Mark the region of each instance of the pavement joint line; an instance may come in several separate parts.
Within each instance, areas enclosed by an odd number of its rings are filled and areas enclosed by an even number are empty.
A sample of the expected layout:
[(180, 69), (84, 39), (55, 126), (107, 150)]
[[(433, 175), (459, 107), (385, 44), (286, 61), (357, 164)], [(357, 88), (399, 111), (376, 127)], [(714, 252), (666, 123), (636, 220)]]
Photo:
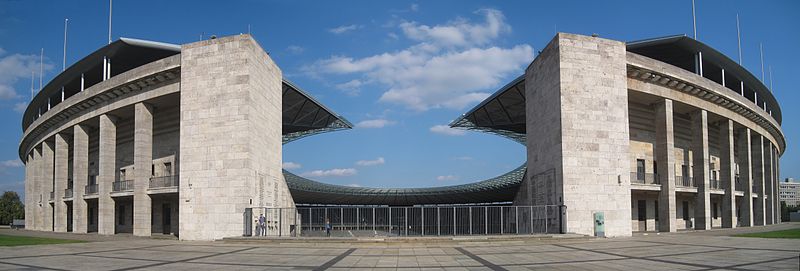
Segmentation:
[(66, 269), (61, 269), (46, 267), (30, 265), (25, 264), (13, 263), (2, 261), (0, 261), (0, 263), (5, 264), (17, 266), (23, 266), (21, 267), (31, 268), (35, 270), (39, 270), (43, 269), (48, 270), (67, 271)]
[(482, 264), (486, 267), (496, 271), (506, 271), (508, 270), (504, 268), (488, 261), (472, 253), (461, 247), (455, 247), (456, 250), (478, 262)]
[(725, 248), (743, 250), (764, 250), (771, 251), (792, 252), (800, 252), (800, 250), (780, 249), (759, 248), (743, 247), (737, 247), (719, 246), (715, 245), (693, 244), (677, 244), (668, 242), (658, 241), (641, 241), (643, 242), (647, 242), (661, 244), (674, 245), (697, 246), (706, 247), (721, 248)]
[(356, 250), (358, 249), (354, 248), (351, 248), (346, 251), (318, 267), (313, 269), (313, 270), (317, 271), (326, 270), (334, 265), (349, 255)]
[(46, 254), (34, 255), (20, 256), (16, 256), (6, 257), (0, 258), (0, 260), (13, 259), (25, 258), (38, 257), (63, 256), (81, 256), (84, 254), (98, 253), (113, 252), (127, 250), (136, 250), (149, 248), (156, 247), (163, 247), (160, 245), (158, 246), (147, 246), (143, 247), (123, 248), (107, 250), (90, 251), (71, 253)]
[[(648, 257), (641, 257), (629, 256), (620, 254), (594, 250), (568, 246), (564, 245), (556, 245), (563, 247), (572, 248), (578, 250), (596, 253), (603, 254), (631, 259), (635, 259), (642, 260), (659, 262), (673, 264), (689, 266), (704, 268), (717, 269), (721, 267), (718, 267), (707, 265), (698, 264), (682, 262), (673, 261), (654, 258)], [(662, 257), (660, 256), (651, 256), (654, 257)]]
[[(795, 256), (777, 259), (766, 260), (758, 262), (745, 263), (739, 264), (723, 267), (720, 268), (723, 269), (741, 269), (737, 267), (761, 264), (771, 262), (782, 261), (787, 260), (798, 259), (800, 265), (800, 255), (797, 256)], [(746, 269), (742, 269), (740, 270), (744, 270)]]
[(181, 260), (173, 261), (168, 261), (141, 266), (128, 268), (116, 269), (115, 270), (119, 271), (132, 270), (160, 266), (168, 264), (184, 262), (188, 262), (200, 259), (229, 254), (237, 253), (240, 252), (256, 248), (257, 247), (248, 247), (241, 249), (232, 251), (222, 252), (214, 254), (189, 258)]

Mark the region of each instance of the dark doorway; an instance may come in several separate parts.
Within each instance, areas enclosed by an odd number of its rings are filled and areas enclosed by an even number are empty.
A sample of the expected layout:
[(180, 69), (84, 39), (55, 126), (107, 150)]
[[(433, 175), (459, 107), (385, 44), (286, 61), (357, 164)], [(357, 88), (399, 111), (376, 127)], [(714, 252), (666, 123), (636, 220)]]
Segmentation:
[(645, 231), (647, 230), (646, 217), (647, 212), (646, 208), (647, 204), (646, 205), (646, 200), (638, 200), (637, 203), (637, 211), (638, 225), (639, 231)]
[(73, 206), (72, 202), (65, 202), (67, 211), (66, 210), (67, 218), (67, 232), (72, 232), (73, 230)]
[(166, 203), (162, 205), (162, 217), (163, 215), (162, 222), (163, 222), (162, 227), (162, 233), (165, 234), (170, 234), (171, 232), (171, 211), (170, 204)]

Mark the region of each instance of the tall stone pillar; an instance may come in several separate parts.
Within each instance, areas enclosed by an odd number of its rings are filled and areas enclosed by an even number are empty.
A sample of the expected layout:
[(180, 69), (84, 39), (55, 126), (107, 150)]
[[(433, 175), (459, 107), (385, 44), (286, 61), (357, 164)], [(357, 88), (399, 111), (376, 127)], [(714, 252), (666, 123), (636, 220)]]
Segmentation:
[(281, 165), (282, 153), (282, 73), (269, 56), (250, 35), (237, 35), (187, 44), (181, 47), (180, 144), (181, 164), (179, 168), (179, 222), (180, 238), (186, 240), (209, 240), (232, 236), (241, 236), (244, 224), (242, 214), (246, 208), (263, 206), (290, 208), (295, 206), (282, 175)]
[(736, 200), (735, 192), (736, 187), (735, 182), (735, 170), (734, 133), (734, 124), (732, 120), (728, 119), (720, 122), (719, 127), (720, 163), (720, 180), (725, 191), (722, 201), (722, 228), (735, 228), (737, 219)]
[(773, 177), (772, 156), (772, 151), (771, 142), (765, 139), (765, 145), (762, 146), (764, 154), (764, 169), (765, 199), (765, 225), (769, 225), (774, 224), (774, 183)]
[(33, 198), (33, 214), (32, 214), (34, 222), (31, 229), (36, 230), (43, 230), (44, 228), (43, 216), (44, 205), (48, 203), (44, 197), (44, 190), (42, 176), (42, 170), (41, 166), (42, 162), (42, 148), (41, 145), (34, 147), (33, 153), (32, 176), (33, 181), (32, 188), (33, 194), (31, 195)]
[(528, 68), (525, 75), (526, 109), (528, 173), (527, 178), (537, 190), (544, 190), (547, 197), (541, 201), (566, 205), (566, 232), (594, 235), (594, 214), (601, 212), (605, 215), (605, 236), (631, 236), (630, 168), (628, 106), (625, 48), (625, 43), (594, 37), (558, 33)]
[(709, 177), (710, 165), (708, 135), (708, 119), (706, 110), (699, 110), (691, 113), (692, 147), (692, 158), (693, 164), (692, 169), (693, 177), (697, 190), (695, 201), (695, 209), (694, 213), (695, 217), (695, 229), (702, 230), (706, 230), (711, 229), (710, 190), (710, 175)]
[(85, 193), (85, 188), (88, 183), (88, 168), (89, 160), (88, 156), (89, 150), (89, 127), (84, 125), (78, 124), (73, 127), (73, 232), (78, 233), (87, 233), (88, 229), (87, 227), (88, 217), (87, 219), (88, 208), (87, 204), (83, 197)]
[(34, 206), (35, 202), (34, 189), (33, 190), (34, 185), (33, 170), (34, 165), (33, 154), (33, 150), (26, 155), (25, 166), (25, 198), (24, 202), (25, 206), (24, 208), (25, 212), (25, 223), (26, 227), (30, 229), (34, 227)]
[(765, 205), (765, 197), (764, 168), (763, 137), (762, 135), (756, 133), (755, 138), (751, 144), (752, 151), (751, 156), (752, 156), (753, 180), (756, 190), (757, 198), (754, 204), (754, 225), (762, 226), (766, 224), (766, 218), (765, 214), (766, 210)]
[(99, 163), (97, 180), (98, 190), (98, 234), (109, 235), (115, 234), (115, 203), (110, 194), (116, 174), (116, 162), (117, 132), (116, 117), (104, 114), (99, 117), (99, 140), (98, 161)]
[(757, 192), (753, 190), (752, 161), (751, 139), (751, 130), (748, 128), (743, 128), (739, 130), (738, 142), (737, 145), (739, 152), (738, 158), (739, 178), (744, 190), (741, 207), (741, 226), (749, 227), (754, 225), (754, 202), (753, 195)]
[(64, 133), (58, 133), (55, 135), (55, 139), (54, 188), (54, 231), (59, 232), (67, 232), (67, 221), (68, 217), (66, 204), (63, 199), (64, 195), (64, 191), (67, 187), (68, 183), (68, 161), (69, 147), (66, 139)]
[[(776, 145), (773, 150), (773, 158), (775, 172), (774, 177), (775, 188), (780, 188), (780, 170), (779, 163), (780, 153)], [(775, 211), (776, 223), (781, 224), (781, 213), (779, 193), (779, 189), (776, 189), (774, 197), (775, 204), (776, 208)]]
[(42, 144), (42, 157), (43, 161), (41, 165), (42, 172), (43, 190), (42, 189), (43, 197), (43, 225), (42, 230), (47, 231), (53, 231), (54, 229), (53, 219), (54, 215), (53, 205), (49, 204), (50, 198), (50, 194), (54, 189), (54, 143), (46, 140)]
[(150, 196), (146, 193), (149, 187), (149, 181), (152, 174), (153, 134), (153, 107), (144, 103), (135, 103), (134, 130), (134, 193), (133, 212), (134, 216), (133, 227), (133, 233), (137, 236), (151, 236), (151, 218), (152, 204)]
[(658, 175), (657, 176), (661, 184), (661, 190), (659, 194), (659, 231), (666, 232), (674, 232), (677, 230), (676, 221), (676, 209), (677, 207), (675, 189), (675, 177), (674, 130), (673, 101), (668, 99), (655, 104), (656, 113), (655, 118), (656, 138), (655, 155)]

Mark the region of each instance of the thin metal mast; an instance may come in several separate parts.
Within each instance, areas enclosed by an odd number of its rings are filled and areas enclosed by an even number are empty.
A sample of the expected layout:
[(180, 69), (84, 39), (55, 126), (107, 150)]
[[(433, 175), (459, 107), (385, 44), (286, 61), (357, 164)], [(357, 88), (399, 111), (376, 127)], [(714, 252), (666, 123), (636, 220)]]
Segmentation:
[(112, 40), (112, 14), (113, 0), (109, 0), (109, 16), (108, 35), (108, 44), (110, 44)]
[(66, 70), (65, 69), (66, 63), (66, 58), (67, 42), (67, 38), (68, 22), (68, 18), (65, 19), (64, 30), (64, 39), (63, 54), (62, 71)]
[(742, 56), (741, 37), (740, 24), (738, 12), (736, 16), (737, 34), (738, 50), (739, 62), (740, 67), (742, 64)]
[(41, 91), (43, 86), (43, 53), (44, 49), (42, 48), (41, 47), (40, 58), (40, 70), (39, 87), (39, 91)]
[(692, 9), (693, 25), (694, 39), (697, 40), (697, 33), (696, 22), (695, 5), (695, 0), (692, 0)]
[(761, 78), (762, 82), (764, 82), (765, 76), (764, 64), (763, 49), (762, 43), (759, 43), (760, 54), (761, 68)]
[(33, 68), (31, 71), (31, 89), (30, 87), (31, 95), (31, 100), (33, 100), (35, 91), (35, 84), (34, 86), (35, 78), (35, 71)]
[(767, 68), (769, 69), (769, 80), (770, 84), (769, 82), (770, 87), (769, 87), (771, 92), (773, 92), (773, 81), (771, 65)]

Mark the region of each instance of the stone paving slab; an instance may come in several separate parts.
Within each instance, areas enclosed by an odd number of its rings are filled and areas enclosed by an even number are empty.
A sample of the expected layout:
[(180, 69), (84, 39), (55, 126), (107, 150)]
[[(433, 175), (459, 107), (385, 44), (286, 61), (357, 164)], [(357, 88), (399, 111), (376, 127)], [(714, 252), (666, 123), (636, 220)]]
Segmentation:
[[(455, 242), (333, 242), (316, 243), (310, 242), (279, 243), (275, 242), (187, 242), (141, 238), (81, 235), (76, 238), (88, 239), (89, 243), (10, 247), (0, 247), (0, 270), (41, 269), (64, 270), (347, 270), (800, 270), (800, 239), (772, 239), (729, 237), (716, 230), (706, 235), (701, 232), (687, 232), (668, 234), (637, 235), (629, 238), (594, 239), (558, 239), (494, 240)], [(800, 227), (798, 223), (785, 223), (780, 225), (755, 228), (766, 231)], [(19, 235), (26, 233), (37, 236), (45, 235), (56, 238), (70, 234), (39, 233), (26, 231), (15, 231)], [(741, 230), (726, 230), (728, 236)], [(754, 228), (740, 231), (753, 232)]]

